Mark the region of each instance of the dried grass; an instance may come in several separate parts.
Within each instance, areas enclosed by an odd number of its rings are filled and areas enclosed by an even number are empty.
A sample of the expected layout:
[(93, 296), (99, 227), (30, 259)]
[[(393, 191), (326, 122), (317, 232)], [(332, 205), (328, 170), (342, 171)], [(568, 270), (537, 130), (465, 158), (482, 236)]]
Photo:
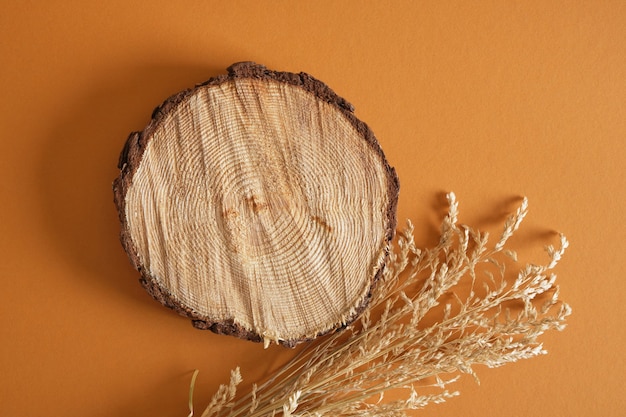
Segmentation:
[[(439, 403), (459, 394), (447, 388), (463, 374), (475, 375), (476, 364), (494, 367), (546, 353), (537, 338), (549, 329), (562, 330), (571, 307), (560, 300), (553, 271), (569, 243), (562, 234), (558, 247), (547, 246), (548, 262), (544, 265), (517, 266), (517, 253), (505, 248), (508, 240), (519, 227), (527, 212), (528, 205), (525, 198), (517, 211), (508, 218), (495, 245), (488, 247), (488, 234), (457, 224), (458, 206), (454, 194), (448, 196), (449, 210), (442, 224), (440, 241), (433, 249), (421, 250), (415, 247), (412, 224), (408, 221), (406, 230), (399, 235), (387, 261), (383, 276), (374, 293), (369, 307), (357, 321), (343, 332), (338, 332), (305, 346), (295, 357), (260, 385), (253, 385), (252, 391), (237, 398), (236, 386), (242, 381), (238, 368), (232, 372), (230, 382), (220, 387), (202, 416), (404, 416), (407, 410), (419, 409), (431, 403)], [(388, 400), (384, 395), (391, 390), (406, 394), (402, 400)]]

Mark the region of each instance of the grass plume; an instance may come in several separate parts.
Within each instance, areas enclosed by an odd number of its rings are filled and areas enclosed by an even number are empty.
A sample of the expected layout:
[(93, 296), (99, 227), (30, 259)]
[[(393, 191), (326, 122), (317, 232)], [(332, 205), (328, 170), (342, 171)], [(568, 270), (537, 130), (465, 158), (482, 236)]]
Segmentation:
[[(528, 264), (519, 266), (516, 252), (506, 249), (507, 240), (517, 231), (528, 210), (526, 198), (505, 222), (503, 231), (491, 247), (488, 234), (458, 224), (458, 205), (454, 194), (450, 193), (448, 212), (442, 223), (440, 240), (434, 248), (421, 250), (416, 247), (411, 222), (397, 237), (369, 306), (359, 319), (345, 330), (319, 339), (300, 350), (293, 359), (260, 384), (254, 384), (251, 392), (238, 395), (236, 388), (242, 379), (238, 368), (232, 371), (230, 382), (220, 387), (201, 417), (238, 416), (404, 416), (407, 410), (420, 409), (431, 403), (439, 403), (459, 394), (448, 389), (463, 373), (476, 377), (475, 368), (478, 364), (494, 367), (544, 354), (544, 348), (537, 338), (549, 330), (562, 330), (571, 311), (568, 305), (560, 300), (554, 269), (569, 244), (562, 234), (558, 246), (547, 246), (547, 262), (543, 265)], [(401, 400), (388, 400), (385, 394), (392, 390), (406, 393)]]

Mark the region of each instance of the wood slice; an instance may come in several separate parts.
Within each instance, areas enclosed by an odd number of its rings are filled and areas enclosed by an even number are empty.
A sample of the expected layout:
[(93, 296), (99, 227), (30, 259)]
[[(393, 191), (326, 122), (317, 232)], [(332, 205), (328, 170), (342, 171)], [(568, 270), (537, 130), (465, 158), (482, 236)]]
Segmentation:
[(132, 132), (120, 157), (120, 175), (114, 182), (115, 200), (122, 225), (121, 240), (147, 291), (159, 302), (192, 319), (194, 326), (257, 341), (273, 341), (289, 346), (345, 326), (366, 306), (372, 287), (381, 272), (394, 231), (399, 184), (371, 130), (354, 116), (352, 106), (321, 82), (304, 73), (275, 72), (250, 62), (232, 65), (225, 74), (171, 97), (155, 110), (151, 121), (142, 132)]

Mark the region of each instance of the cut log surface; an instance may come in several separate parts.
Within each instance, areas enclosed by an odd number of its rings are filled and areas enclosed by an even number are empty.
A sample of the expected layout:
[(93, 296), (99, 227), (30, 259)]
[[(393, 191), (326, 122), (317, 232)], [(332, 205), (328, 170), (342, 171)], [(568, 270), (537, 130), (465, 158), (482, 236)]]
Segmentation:
[(192, 319), (194, 326), (257, 341), (276, 342), (290, 346), (342, 327), (352, 321), (367, 304), (371, 290), (381, 272), (394, 229), (399, 182), (370, 129), (354, 116), (352, 106), (310, 75), (271, 71), (253, 62), (232, 65), (227, 73), (173, 96), (156, 109), (148, 126), (141, 132), (131, 134), (120, 158), (120, 175), (114, 182), (115, 198), (122, 224), (121, 240), (131, 260), (141, 274), (141, 282), (151, 295), (163, 304)]

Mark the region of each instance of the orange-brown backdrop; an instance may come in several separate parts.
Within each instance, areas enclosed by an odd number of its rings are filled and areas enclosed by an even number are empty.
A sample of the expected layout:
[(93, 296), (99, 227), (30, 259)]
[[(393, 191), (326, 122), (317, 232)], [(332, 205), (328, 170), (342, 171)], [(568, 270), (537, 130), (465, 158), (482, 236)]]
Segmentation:
[(358, 116), (372, 127), (402, 183), (398, 217), (413, 219), (419, 245), (432, 245), (440, 192), (454, 190), (460, 200), (462, 221), (480, 227), (494, 226), (518, 195), (528, 195), (531, 211), (518, 244), (541, 246), (552, 230), (565, 232), (572, 244), (558, 270), (563, 297), (575, 309), (566, 331), (543, 337), (549, 355), (495, 369), (478, 368), (481, 386), (466, 376), (457, 386), (462, 396), (415, 414), (426, 416), (624, 416), (624, 338), (626, 159), (626, 3), (622, 1), (336, 2), (273, 2), (159, 1), (139, 2), (3, 1), (0, 7), (0, 126), (1, 130), (0, 233), (1, 322), (0, 333), (0, 416), (187, 416), (187, 391), (192, 369), (201, 369), (195, 396), (200, 407), (237, 364), (249, 382), (293, 352), (275, 346), (264, 352), (262, 346), (193, 329), (188, 321), (161, 307), (144, 293), (118, 241), (118, 224), (111, 191), (118, 154), (129, 131), (143, 129), (153, 107), (171, 94), (224, 71), (234, 61), (253, 60), (279, 70), (310, 72), (354, 104)]

